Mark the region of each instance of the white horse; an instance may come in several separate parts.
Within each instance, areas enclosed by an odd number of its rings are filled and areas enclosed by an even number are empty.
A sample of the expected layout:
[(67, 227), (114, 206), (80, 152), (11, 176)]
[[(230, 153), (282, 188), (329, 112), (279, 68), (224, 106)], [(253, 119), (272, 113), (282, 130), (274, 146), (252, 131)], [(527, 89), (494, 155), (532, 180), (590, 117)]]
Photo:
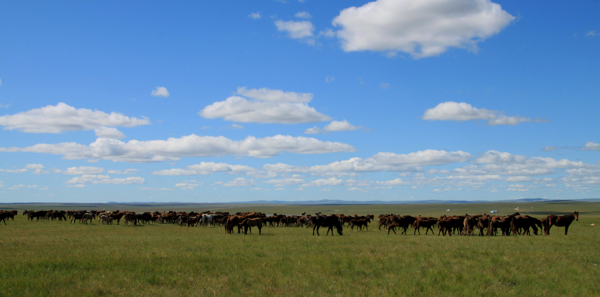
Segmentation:
[(201, 220), (203, 226), (206, 226), (207, 222), (208, 223), (210, 227), (211, 224), (214, 228), (215, 225), (213, 219), (214, 215), (203, 214)]

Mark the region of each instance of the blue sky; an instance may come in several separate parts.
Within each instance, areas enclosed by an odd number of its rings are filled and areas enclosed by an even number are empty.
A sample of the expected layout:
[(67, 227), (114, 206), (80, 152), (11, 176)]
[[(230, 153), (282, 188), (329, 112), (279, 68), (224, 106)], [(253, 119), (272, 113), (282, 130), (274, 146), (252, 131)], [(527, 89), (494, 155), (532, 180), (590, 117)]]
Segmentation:
[(598, 131), (600, 103), (600, 2), (582, 1), (542, 3), (527, 1), (452, 0), (290, 1), (138, 2), (6, 2), (0, 12), (0, 171), (0, 202), (228, 202), (262, 200), (447, 200), (502, 200), (522, 198), (577, 199), (600, 196), (600, 140)]

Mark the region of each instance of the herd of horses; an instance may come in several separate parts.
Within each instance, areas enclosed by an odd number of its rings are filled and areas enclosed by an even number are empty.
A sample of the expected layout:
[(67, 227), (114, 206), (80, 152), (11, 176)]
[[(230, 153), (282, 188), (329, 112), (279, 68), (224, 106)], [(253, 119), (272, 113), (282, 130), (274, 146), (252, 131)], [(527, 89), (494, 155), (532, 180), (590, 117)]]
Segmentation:
[[(252, 227), (256, 227), (260, 236), (263, 226), (276, 227), (313, 227), (313, 235), (319, 236), (319, 228), (327, 228), (326, 235), (334, 235), (334, 231), (343, 236), (343, 226), (359, 230), (368, 229), (369, 224), (374, 220), (374, 215), (360, 216), (356, 215), (350, 216), (339, 214), (324, 215), (319, 212), (312, 215), (304, 213), (300, 215), (292, 215), (274, 214), (270, 216), (260, 212), (251, 212), (231, 214), (227, 212), (177, 212), (173, 211), (157, 212), (145, 212), (139, 213), (128, 211), (86, 211), (42, 210), (38, 211), (26, 210), (21, 215), (27, 215), (28, 221), (51, 220), (67, 221), (74, 223), (91, 224), (95, 218), (102, 224), (119, 224), (122, 219), (125, 225), (133, 225), (154, 223), (173, 224), (190, 227), (206, 226), (210, 227), (223, 226), (227, 234), (232, 234), (237, 226), (237, 233), (252, 234)], [(449, 216), (443, 215), (438, 218), (406, 215), (382, 214), (377, 218), (379, 231), (383, 226), (389, 235), (392, 231), (396, 235), (396, 229), (402, 230), (400, 234), (407, 234), (408, 227), (414, 229), (413, 234), (421, 233), (421, 228), (425, 228), (425, 234), (434, 233), (433, 227), (438, 228), (438, 235), (475, 235), (477, 229), (479, 236), (487, 235), (492, 236), (498, 235), (498, 229), (501, 235), (531, 235), (530, 228), (536, 236), (540, 229), (545, 235), (549, 235), (552, 226), (564, 227), (567, 235), (570, 224), (579, 219), (579, 212), (576, 211), (570, 214), (560, 216), (552, 215), (540, 219), (518, 213), (505, 216), (492, 216), (487, 214), (473, 215)], [(6, 226), (6, 220), (10, 219), (14, 220), (14, 216), (18, 214), (17, 210), (4, 211), (0, 209), (0, 219)]]

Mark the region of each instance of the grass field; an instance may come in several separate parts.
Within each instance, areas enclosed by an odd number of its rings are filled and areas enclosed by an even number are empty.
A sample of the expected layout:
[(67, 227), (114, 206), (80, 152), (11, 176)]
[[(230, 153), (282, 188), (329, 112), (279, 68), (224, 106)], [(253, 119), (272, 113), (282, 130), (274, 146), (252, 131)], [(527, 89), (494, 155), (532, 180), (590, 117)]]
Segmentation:
[[(299, 214), (304, 211), (355, 214), (370, 214), (391, 213), (438, 216), (442, 214), (475, 214), (497, 208), (501, 215), (514, 212), (518, 206), (521, 213), (541, 217), (551, 213), (560, 214), (580, 210), (580, 219), (572, 224), (566, 237), (562, 228), (553, 228), (550, 236), (481, 237), (422, 235), (389, 235), (372, 224), (369, 231), (352, 231), (345, 228), (343, 236), (312, 236), (312, 229), (292, 227), (263, 229), (263, 235), (224, 234), (224, 228), (189, 228), (172, 225), (153, 224), (136, 227), (76, 224), (54, 221), (29, 222), (20, 215), (6, 225), (0, 223), (0, 296), (242, 296), (295, 296), (299, 295), (360, 296), (599, 296), (600, 266), (600, 229), (590, 224), (600, 225), (600, 203), (537, 203), (386, 205), (320, 205), (316, 206), (264, 205), (211, 205), (211, 211), (224, 206), (230, 212), (254, 210), (271, 213)], [(119, 206), (120, 210), (205, 210), (196, 205), (173, 205)], [(68, 209), (69, 206), (27, 205), (27, 209)], [(110, 208), (106, 206), (78, 205), (76, 209)], [(25, 207), (4, 204), (0, 208), (7, 209)]]

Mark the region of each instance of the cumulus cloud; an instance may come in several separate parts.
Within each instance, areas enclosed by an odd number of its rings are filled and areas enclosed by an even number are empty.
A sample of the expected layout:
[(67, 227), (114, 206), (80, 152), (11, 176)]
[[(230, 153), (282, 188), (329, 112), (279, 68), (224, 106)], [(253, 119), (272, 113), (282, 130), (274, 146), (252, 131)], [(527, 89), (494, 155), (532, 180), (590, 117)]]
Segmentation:
[(277, 90), (265, 88), (253, 89), (248, 89), (245, 87), (238, 87), (237, 94), (250, 98), (264, 101), (281, 102), (295, 102), (300, 103), (309, 102), (313, 99), (314, 95), (311, 93), (306, 93), (286, 92), (281, 90)]
[(308, 12), (304, 11), (299, 11), (301, 12), (296, 13), (294, 16), (298, 18), (301, 18), (308, 19), (312, 17)]
[(418, 171), (420, 167), (427, 166), (435, 166), (467, 162), (472, 158), (471, 154), (462, 151), (448, 152), (441, 150), (426, 150), (405, 154), (400, 154), (381, 152), (376, 154), (369, 158), (364, 159), (356, 157), (346, 160), (334, 162), (326, 165), (304, 166), (294, 166), (282, 163), (274, 164), (267, 164), (263, 166), (263, 170), (270, 172), (285, 173), (290, 173), (295, 172), (302, 173), (325, 174), (337, 172), (387, 172), (408, 171), (406, 172)]
[(171, 96), (166, 88), (161, 86), (162, 87), (156, 87), (151, 93), (152, 96), (157, 97), (166, 97), (164, 98)]
[(203, 182), (201, 182), (194, 180), (186, 180), (186, 181), (178, 183), (174, 186), (182, 190), (194, 190), (196, 187), (204, 185), (203, 184)]
[(378, 51), (405, 52), (416, 58), (435, 56), (439, 55), (451, 47), (464, 48), (477, 52), (477, 43), (497, 34), (516, 18), (500, 8), (501, 6), (488, 0), (377, 0), (358, 7), (352, 7), (342, 10), (338, 16), (332, 22), (334, 26), (342, 28), (337, 32), (337, 36), (342, 42), (343, 51)]
[(599, 151), (600, 149), (600, 144), (598, 143), (591, 142), (587, 142), (583, 148), (580, 150), (584, 150)]
[(458, 121), (486, 120), (488, 125), (494, 126), (497, 125), (517, 125), (523, 122), (542, 122), (545, 120), (527, 118), (519, 116), (507, 116), (499, 111), (490, 110), (483, 108), (476, 108), (464, 102), (459, 103), (450, 101), (439, 104), (435, 107), (426, 110), (422, 118), (425, 120), (435, 121), (435, 120)]
[(360, 127), (355, 126), (351, 124), (346, 120), (342, 120), (344, 121), (333, 121), (327, 125), (322, 129), (316, 127), (310, 128), (309, 128), (303, 132), (306, 134), (315, 134), (329, 132), (350, 131), (360, 129)]
[(304, 179), (300, 178), (286, 178), (282, 179), (274, 179), (265, 181), (265, 183), (274, 184), (275, 184), (275, 187), (283, 187), (289, 185), (294, 185), (301, 184), (305, 183)]
[(278, 30), (282, 32), (286, 32), (290, 38), (299, 40), (311, 44), (315, 43), (313, 31), (315, 30), (315, 28), (311, 21), (288, 21), (276, 20), (275, 24)]
[(152, 174), (157, 175), (205, 175), (212, 174), (217, 172), (232, 173), (242, 173), (256, 171), (252, 167), (240, 165), (232, 165), (224, 163), (202, 162), (201, 163), (185, 167), (185, 169), (174, 169), (164, 170), (152, 172)]
[(143, 125), (149, 125), (150, 121), (146, 118), (138, 118), (125, 116), (121, 114), (113, 112), (109, 114), (101, 111), (81, 108), (77, 109), (62, 102), (54, 106), (49, 105), (38, 109), (34, 109), (12, 115), (0, 116), (0, 125), (6, 130), (16, 130), (28, 133), (61, 133), (65, 131), (96, 130), (96, 133), (104, 131), (108, 127), (133, 127)]
[(251, 14), (247, 16), (250, 17), (250, 18), (255, 20), (257, 19), (261, 19), (262, 17), (262, 15), (258, 12), (253, 12), (255, 13), (251, 13)]
[(245, 122), (295, 124), (301, 123), (320, 122), (330, 120), (329, 116), (322, 114), (306, 104), (312, 100), (313, 94), (305, 93), (286, 92), (279, 90), (273, 90), (264, 88), (260, 89), (247, 89), (241, 86), (238, 90), (238, 94), (252, 99), (251, 100), (238, 96), (232, 96), (223, 101), (216, 102), (207, 106), (198, 113), (203, 117), (209, 119), (220, 118), (235, 122)]
[(108, 127), (101, 127), (96, 129), (95, 128), (95, 132), (97, 137), (106, 138), (121, 139), (125, 138), (125, 135), (117, 129), (116, 128)]
[(103, 173), (104, 169), (104, 168), (89, 166), (82, 166), (78, 167), (71, 167), (64, 170), (55, 169), (54, 172), (56, 173), (60, 173), (70, 175), (92, 175), (99, 174)]
[(108, 169), (107, 174), (133, 174), (139, 171), (138, 169), (126, 169), (124, 170), (109, 170)]
[(216, 137), (210, 136), (198, 136), (193, 134), (179, 138), (169, 138), (165, 140), (155, 140), (143, 141), (133, 140), (126, 142), (114, 139), (100, 138), (88, 146), (72, 142), (53, 144), (37, 144), (33, 146), (21, 148), (0, 148), (0, 152), (30, 152), (63, 155), (63, 159), (76, 160), (74, 159), (110, 160), (116, 162), (124, 162), (141, 163), (167, 161), (176, 161), (183, 157), (201, 157), (231, 155), (261, 158), (272, 157), (284, 152), (300, 154), (316, 154), (340, 152), (354, 152), (355, 148), (347, 144), (336, 142), (325, 142), (313, 138), (278, 135), (270, 137), (258, 138), (250, 136), (243, 140), (236, 141), (220, 136)]
[(107, 184), (120, 185), (137, 184), (141, 184), (145, 183), (145, 179), (140, 177), (115, 178), (111, 178), (107, 175), (94, 175), (84, 174), (84, 175), (70, 179), (65, 183), (70, 184), (85, 184), (89, 183), (98, 184)]
[(226, 183), (223, 183), (222, 186), (231, 187), (238, 187), (253, 186), (257, 184), (253, 179), (248, 179), (241, 177), (240, 177)]

